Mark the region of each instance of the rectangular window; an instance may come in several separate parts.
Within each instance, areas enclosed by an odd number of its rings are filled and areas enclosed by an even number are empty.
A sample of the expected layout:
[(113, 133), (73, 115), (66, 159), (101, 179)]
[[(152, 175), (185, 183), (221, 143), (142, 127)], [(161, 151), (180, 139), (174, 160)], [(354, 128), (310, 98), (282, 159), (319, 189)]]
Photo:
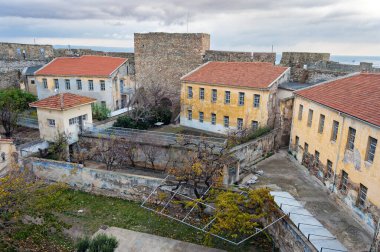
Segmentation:
[(299, 105), (298, 118), (298, 120), (302, 120), (303, 110), (303, 105)]
[(192, 120), (192, 110), (188, 110), (188, 120)]
[(80, 79), (77, 79), (76, 81), (77, 85), (77, 89), (80, 90), (82, 90), (82, 83)]
[(54, 79), (55, 89), (59, 89), (59, 83), (58, 79)]
[(230, 98), (231, 94), (230, 91), (225, 91), (225, 104), (230, 104)]
[(199, 98), (200, 100), (204, 100), (205, 92), (204, 88), (200, 88), (199, 91)]
[(370, 137), (369, 136), (368, 145), (367, 157), (366, 159), (367, 161), (372, 163), (374, 160), (374, 158), (376, 150), (377, 143), (377, 139)]
[(88, 83), (90, 92), (91, 91), (95, 90), (94, 89), (93, 82), (93, 80), (89, 80)]
[(243, 92), (239, 92), (239, 97), (238, 104), (239, 106), (243, 106), (244, 104), (245, 93)]
[(315, 159), (316, 163), (319, 163), (319, 160), (320, 154), (316, 149), (315, 152)]
[(325, 120), (325, 115), (321, 114), (320, 117), (318, 131), (319, 133), (323, 133)]
[(336, 141), (337, 139), (339, 124), (340, 123), (334, 120), (333, 123), (332, 134), (331, 139), (332, 141)]
[(48, 87), (47, 80), (45, 77), (43, 80), (42, 78), (43, 86), (46, 90)]
[(304, 147), (304, 153), (308, 153), (308, 147), (309, 147), (308, 143), (305, 142)]
[(327, 177), (330, 178), (333, 176), (332, 162), (329, 160), (327, 160)]
[(202, 123), (204, 122), (204, 113), (203, 112), (199, 112), (199, 122)]
[(347, 142), (347, 149), (350, 150), (354, 150), (354, 146), (355, 140), (356, 130), (353, 128), (349, 127), (348, 137)]
[(66, 90), (70, 90), (71, 88), (70, 84), (70, 80), (69, 79), (65, 79), (65, 86)]
[(228, 116), (224, 116), (224, 127), (227, 128), (229, 127), (229, 117)]
[(243, 128), (243, 119), (242, 118), (238, 118), (237, 121), (237, 128), (238, 130), (242, 130)]
[(298, 151), (299, 147), (299, 138), (297, 135), (295, 138), (295, 151), (299, 152)]
[(344, 193), (345, 192), (347, 191), (348, 179), (348, 174), (344, 171), (342, 169), (341, 184), (341, 189)]
[(216, 89), (212, 89), (212, 95), (211, 100), (212, 102), (216, 102), (217, 100), (217, 90)]
[(78, 117), (74, 117), (74, 118), (69, 119), (69, 125), (74, 125), (79, 123), (79, 118)]
[(188, 97), (189, 99), (193, 98), (193, 91), (191, 86), (188, 86)]
[(253, 130), (257, 130), (258, 128), (258, 121), (252, 121), (251, 124), (251, 126)]
[(253, 106), (256, 108), (260, 107), (260, 95), (256, 94), (254, 96), (254, 102)]
[(85, 121), (87, 120), (87, 114), (83, 114), (85, 115), (82, 115), (82, 120)]
[(307, 126), (310, 127), (312, 126), (313, 114), (313, 110), (311, 109), (309, 109), (308, 117)]
[(101, 101), (101, 106), (106, 107), (106, 101)]
[(359, 206), (361, 207), (365, 207), (366, 197), (367, 199), (367, 193), (368, 189), (364, 185), (360, 184), (359, 195)]
[(216, 124), (216, 114), (212, 113), (211, 116), (211, 124), (214, 125)]
[(100, 80), (100, 85), (101, 91), (105, 91), (105, 81), (104, 80)]
[(53, 127), (55, 127), (55, 120), (53, 119), (47, 119), (48, 122), (48, 126)]

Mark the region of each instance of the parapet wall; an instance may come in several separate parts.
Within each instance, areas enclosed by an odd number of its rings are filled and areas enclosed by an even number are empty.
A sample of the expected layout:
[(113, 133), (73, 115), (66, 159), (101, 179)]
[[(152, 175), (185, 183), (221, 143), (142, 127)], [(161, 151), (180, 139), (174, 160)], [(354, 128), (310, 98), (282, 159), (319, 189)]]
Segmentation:
[(46, 61), (54, 57), (54, 53), (52, 45), (38, 45), (26, 44), (8, 43), (4, 43), (0, 42), (0, 59), (3, 60), (42, 60)]
[(99, 51), (88, 49), (54, 49), (54, 56), (57, 57), (78, 57), (84, 55), (91, 55), (106, 56), (117, 57), (128, 58), (129, 61), (132, 62), (134, 61), (134, 53), (122, 52), (109, 52)]
[(269, 62), (274, 64), (275, 63), (276, 55), (275, 53), (255, 52), (242, 52), (224, 51), (210, 50), (206, 50), (204, 58), (204, 62), (213, 61), (217, 61), (238, 62)]
[(299, 52), (283, 52), (280, 64), (284, 66), (293, 67), (302, 67), (306, 65), (320, 61), (329, 61), (330, 59), (330, 53), (319, 53)]

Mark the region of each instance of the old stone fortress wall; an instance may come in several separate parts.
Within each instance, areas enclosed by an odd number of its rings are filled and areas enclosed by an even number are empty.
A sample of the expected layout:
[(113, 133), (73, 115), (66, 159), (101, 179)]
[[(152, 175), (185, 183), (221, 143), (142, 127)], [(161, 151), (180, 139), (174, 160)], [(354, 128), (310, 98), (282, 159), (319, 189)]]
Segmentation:
[[(105, 52), (88, 49), (54, 49), (52, 45), (40, 45), (9, 43), (0, 43), (0, 88), (12, 86), (18, 86), (22, 77), (21, 72), (23, 68), (27, 67), (43, 65), (57, 57), (74, 57), (84, 55), (103, 55), (128, 58), (132, 66), (136, 68), (136, 82), (142, 82), (153, 76), (156, 80), (167, 82), (168, 86), (178, 89), (180, 77), (206, 62), (211, 61), (265, 62), (269, 62), (275, 64), (276, 56), (275, 52), (241, 52), (210, 50), (210, 35), (203, 33), (155, 33), (136, 33), (134, 43), (134, 53), (120, 52)], [(362, 62), (358, 65), (349, 65), (331, 61), (329, 53), (283, 52), (280, 64), (291, 67), (291, 82), (313, 83), (338, 77), (348, 73), (364, 71), (369, 72), (380, 72), (380, 68), (374, 68), (371, 63)]]

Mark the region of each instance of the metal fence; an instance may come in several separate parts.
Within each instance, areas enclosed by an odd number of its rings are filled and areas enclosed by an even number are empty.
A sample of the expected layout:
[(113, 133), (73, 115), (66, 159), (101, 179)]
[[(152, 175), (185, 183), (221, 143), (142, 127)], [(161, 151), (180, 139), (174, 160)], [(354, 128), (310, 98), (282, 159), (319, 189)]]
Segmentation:
[(219, 147), (225, 146), (226, 142), (226, 138), (210, 137), (200, 136), (179, 134), (162, 132), (145, 130), (132, 129), (128, 128), (112, 127), (106, 127), (91, 125), (85, 125), (84, 135), (88, 134), (92, 135), (105, 136), (119, 136), (127, 139), (133, 141), (141, 143), (148, 143), (164, 145), (174, 145), (180, 143), (192, 143), (196, 144), (201, 142), (205, 142)]

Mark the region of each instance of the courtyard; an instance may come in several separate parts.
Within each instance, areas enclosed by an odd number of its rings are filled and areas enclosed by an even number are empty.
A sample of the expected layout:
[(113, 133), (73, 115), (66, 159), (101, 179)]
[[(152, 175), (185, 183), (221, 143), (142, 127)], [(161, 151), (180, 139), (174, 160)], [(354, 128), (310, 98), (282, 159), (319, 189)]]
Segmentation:
[(257, 164), (257, 170), (263, 170), (263, 175), (259, 177), (256, 186), (263, 186), (268, 187), (274, 191), (285, 191), (289, 193), (293, 196), (318, 220), (350, 251), (368, 251), (372, 241), (372, 236), (355, 218), (354, 214), (349, 210), (347, 206), (337, 200), (335, 195), (329, 192), (327, 188), (323, 186), (321, 182), (309, 174), (306, 168), (296, 163), (294, 159), (288, 155), (287, 151), (281, 151)]

